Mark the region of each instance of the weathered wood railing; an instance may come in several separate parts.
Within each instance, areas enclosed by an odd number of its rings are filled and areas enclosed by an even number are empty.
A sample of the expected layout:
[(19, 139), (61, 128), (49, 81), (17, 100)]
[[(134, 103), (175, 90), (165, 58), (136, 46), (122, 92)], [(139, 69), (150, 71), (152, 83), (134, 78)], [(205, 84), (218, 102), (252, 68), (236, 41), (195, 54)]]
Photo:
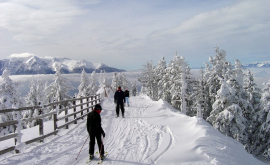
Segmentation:
[[(51, 112), (45, 114), (41, 114), (35, 117), (28, 118), (24, 119), (20, 119), (11, 121), (4, 123), (0, 123), (0, 128), (3, 127), (12, 126), (15, 128), (13, 133), (0, 137), (0, 142), (6, 140), (14, 138), (15, 144), (14, 146), (5, 149), (0, 151), (0, 155), (11, 151), (15, 149), (15, 153), (19, 153), (18, 147), (16, 148), (21, 142), (21, 136), (20, 129), (16, 129), (17, 125), (22, 122), (26, 122), (36, 120), (38, 120), (39, 126), (39, 137), (24, 142), (22, 143), (29, 144), (36, 141), (43, 142), (43, 139), (47, 137), (52, 135), (56, 135), (59, 129), (63, 128), (68, 129), (71, 123), (77, 124), (77, 119), (83, 119), (88, 113), (90, 108), (93, 109), (94, 105), (100, 103), (100, 95), (93, 96), (77, 98), (73, 98), (73, 99), (50, 103), (50, 104), (40, 106), (24, 107), (16, 109), (8, 109), (0, 110), (0, 114), (10, 112), (21, 112), (27, 110), (33, 110), (38, 109), (41, 113), (45, 108), (51, 107)], [(53, 132), (44, 135), (43, 126), (44, 128), (43, 122), (43, 118), (53, 116), (53, 121), (54, 125)], [(65, 124), (61, 125), (57, 125), (57, 122), (61, 120), (65, 120)], [(59, 117), (58, 115), (63, 111), (65, 112), (64, 116)], [(69, 122), (69, 117), (73, 116), (75, 117)], [(68, 112), (73, 109), (72, 113)], [(77, 107), (80, 107), (79, 111)], [(77, 115), (80, 114), (80, 116)]]

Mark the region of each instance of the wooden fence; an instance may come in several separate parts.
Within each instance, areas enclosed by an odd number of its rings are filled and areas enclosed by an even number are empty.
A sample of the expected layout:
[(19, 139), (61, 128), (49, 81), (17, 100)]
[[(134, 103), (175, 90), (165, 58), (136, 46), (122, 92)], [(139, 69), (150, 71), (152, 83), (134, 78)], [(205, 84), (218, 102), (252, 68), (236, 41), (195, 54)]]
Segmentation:
[[(23, 142), (23, 143), (28, 144), (38, 141), (43, 142), (43, 139), (47, 137), (52, 135), (56, 135), (59, 129), (63, 128), (68, 129), (71, 123), (77, 124), (77, 120), (86, 117), (89, 112), (89, 108), (93, 109), (94, 105), (100, 103), (100, 95), (93, 96), (77, 98), (73, 98), (73, 99), (55, 102), (45, 105), (40, 106), (24, 107), (16, 109), (8, 109), (0, 110), (0, 114), (10, 112), (21, 112), (27, 110), (33, 110), (37, 109), (41, 112), (45, 112), (46, 107), (51, 109), (51, 112), (45, 114), (41, 114), (35, 117), (28, 118), (24, 119), (20, 119), (19, 113), (17, 113), (17, 120), (10, 121), (5, 123), (0, 123), (0, 128), (3, 127), (14, 126), (14, 132), (4, 136), (0, 136), (0, 142), (6, 140), (14, 138), (14, 146), (5, 149), (0, 151), (0, 155), (11, 151), (15, 150), (15, 153), (19, 153), (18, 145), (21, 144), (21, 134), (20, 129), (16, 130), (17, 126), (15, 125), (19, 125), (23, 122), (27, 122), (30, 121), (37, 120), (39, 124), (39, 137)], [(44, 135), (43, 127), (44, 128), (43, 122), (44, 118), (48, 117), (52, 116), (53, 123), (54, 127), (53, 129), (54, 131)], [(57, 121), (63, 120), (65, 121), (63, 125), (57, 125)], [(64, 111), (65, 115), (60, 117), (58, 115)], [(70, 122), (69, 119), (73, 116), (72, 120)], [(71, 109), (74, 111), (70, 114)]]

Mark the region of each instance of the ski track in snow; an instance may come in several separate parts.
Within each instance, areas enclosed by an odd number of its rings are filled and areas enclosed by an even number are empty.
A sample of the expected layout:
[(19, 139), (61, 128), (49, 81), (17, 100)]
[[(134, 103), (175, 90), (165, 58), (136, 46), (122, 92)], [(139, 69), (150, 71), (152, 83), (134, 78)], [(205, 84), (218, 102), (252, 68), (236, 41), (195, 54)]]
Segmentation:
[[(131, 97), (130, 100), (131, 107), (125, 107), (125, 114), (126, 118), (121, 118), (123, 117), (116, 118), (115, 109), (115, 105), (112, 100), (108, 99), (102, 103), (103, 108), (103, 112), (101, 113), (103, 128), (105, 130), (106, 136), (104, 140), (105, 151), (108, 152), (108, 156), (102, 164), (120, 165), (135, 164), (133, 165), (146, 164), (155, 164), (159, 159), (173, 144), (173, 135), (169, 127), (151, 124), (147, 123), (144, 119), (146, 109), (151, 106), (148, 101), (137, 100), (139, 99), (145, 99), (141, 97)], [(78, 120), (78, 125), (72, 124), (68, 130), (60, 129), (58, 134), (44, 139), (44, 143), (35, 142), (34, 144), (27, 145), (23, 152), (19, 154), (8, 153), (6, 157), (0, 159), (1, 164), (16, 164), (27, 165), (32, 164), (63, 165), (70, 164), (68, 165), (84, 164), (88, 161), (89, 137), (87, 140), (82, 150), (81, 150), (82, 146), (88, 136), (86, 129), (86, 117), (82, 120)], [(99, 156), (99, 154), (95, 154), (95, 159), (88, 164), (97, 164)], [(81, 152), (77, 160), (75, 159), (80, 151)], [(95, 152), (98, 151), (96, 143)]]

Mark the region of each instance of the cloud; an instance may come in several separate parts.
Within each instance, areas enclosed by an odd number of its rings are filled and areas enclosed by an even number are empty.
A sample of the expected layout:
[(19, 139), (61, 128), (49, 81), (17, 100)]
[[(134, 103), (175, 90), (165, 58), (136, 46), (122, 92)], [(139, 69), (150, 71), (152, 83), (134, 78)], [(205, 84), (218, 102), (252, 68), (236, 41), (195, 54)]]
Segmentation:
[(269, 52), (270, 22), (269, 11), (270, 1), (266, 0), (260, 0), (256, 1), (248, 0), (246, 1), (239, 1), (226, 7), (220, 7), (220, 8), (197, 14), (190, 18), (183, 21), (178, 21), (177, 25), (153, 31), (152, 33), (145, 37), (141, 38), (136, 38), (136, 36), (129, 38), (120, 44), (114, 46), (113, 48), (120, 51), (122, 56), (130, 56), (125, 58), (132, 56), (136, 57), (137, 62), (153, 60), (156, 62), (163, 56), (165, 56), (167, 60), (171, 60), (175, 51), (186, 58), (192, 66), (201, 66), (205, 61), (206, 62), (209, 56), (214, 55), (214, 48), (216, 45), (225, 50), (227, 53), (228, 60), (233, 61), (234, 57), (245, 61), (247, 56), (254, 56), (255, 52)]
[(203, 13), (199, 14), (188, 20), (183, 22), (175, 27), (153, 33), (150, 37), (160, 37), (166, 35), (179, 35), (182, 37), (181, 35), (188, 37), (195, 36), (209, 37), (231, 35), (242, 33), (250, 33), (257, 32), (263, 30), (269, 29), (270, 24), (269, 21), (269, 11), (270, 1), (264, 0), (252, 1), (242, 1), (239, 3), (232, 6), (226, 7), (221, 9)]
[(25, 57), (29, 57), (34, 56), (34, 54), (28, 53), (21, 53), (19, 54), (12, 54), (8, 57), (11, 58), (16, 57), (20, 58), (23, 57), (21, 58)]
[(4, 2), (0, 3), (0, 27), (16, 33), (17, 35), (12, 38), (19, 41), (30, 41), (43, 40), (47, 38), (51, 35), (55, 34), (65, 26), (70, 25), (75, 17), (80, 15), (84, 13), (84, 11), (80, 9), (71, 3), (73, 2), (69, 0), (65, 1), (60, 0), (48, 1), (41, 1), (19, 0), (11, 0), (13, 1)]

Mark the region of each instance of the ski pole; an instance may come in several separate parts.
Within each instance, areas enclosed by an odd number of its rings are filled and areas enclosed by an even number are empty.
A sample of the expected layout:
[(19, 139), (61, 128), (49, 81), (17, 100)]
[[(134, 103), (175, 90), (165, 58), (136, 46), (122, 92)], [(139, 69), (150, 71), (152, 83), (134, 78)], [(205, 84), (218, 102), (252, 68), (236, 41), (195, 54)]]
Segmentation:
[(80, 151), (75, 159), (77, 160), (78, 156), (80, 155), (80, 153), (86, 142), (90, 135), (88, 135), (88, 136), (83, 145), (83, 146), (82, 146)]
[(100, 152), (100, 161), (101, 159), (101, 153), (103, 145), (103, 134), (101, 137), (101, 146), (99, 154)]

